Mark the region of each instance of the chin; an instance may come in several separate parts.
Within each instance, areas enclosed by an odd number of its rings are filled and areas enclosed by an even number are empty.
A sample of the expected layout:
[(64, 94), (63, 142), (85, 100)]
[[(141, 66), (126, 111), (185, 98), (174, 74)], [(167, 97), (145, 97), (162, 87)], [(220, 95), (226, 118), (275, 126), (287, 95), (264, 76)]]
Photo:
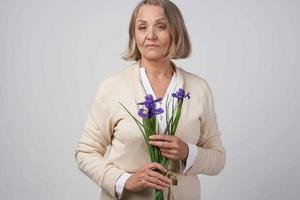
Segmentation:
[(159, 60), (163, 58), (165, 58), (167, 57), (163, 54), (149, 53), (142, 56), (144, 57), (144, 58), (148, 60)]

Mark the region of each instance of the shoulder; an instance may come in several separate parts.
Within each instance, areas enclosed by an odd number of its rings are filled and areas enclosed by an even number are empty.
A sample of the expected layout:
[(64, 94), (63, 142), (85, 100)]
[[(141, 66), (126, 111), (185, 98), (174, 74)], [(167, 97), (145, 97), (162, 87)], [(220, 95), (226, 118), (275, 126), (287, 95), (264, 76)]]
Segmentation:
[(127, 84), (128, 84), (134, 71), (134, 68), (135, 64), (131, 64), (120, 70), (116, 73), (105, 78), (99, 82), (99, 88), (105, 88), (114, 89), (114, 90)]
[(134, 73), (135, 65), (133, 64), (127, 66), (116, 73), (107, 77), (106, 77), (100, 81), (99, 81), (96, 92), (96, 97), (97, 101), (108, 102), (112, 103), (112, 100), (116, 99), (117, 96), (124, 95), (129, 90), (131, 86), (130, 85), (132, 77), (133, 71)]
[(200, 76), (193, 73), (187, 71), (181, 68), (180, 69), (183, 74), (184, 80), (184, 87), (187, 92), (190, 92), (193, 100), (191, 100), (196, 102), (192, 105), (197, 105), (197, 102), (203, 102), (205, 103), (201, 105), (206, 105), (210, 107), (213, 106), (213, 93), (206, 79)]
[(204, 91), (209, 90), (209, 86), (207, 80), (201, 76), (198, 75), (187, 71), (179, 67), (178, 68), (181, 72), (183, 74), (184, 82), (185, 87), (189, 88), (193, 90), (199, 90)]

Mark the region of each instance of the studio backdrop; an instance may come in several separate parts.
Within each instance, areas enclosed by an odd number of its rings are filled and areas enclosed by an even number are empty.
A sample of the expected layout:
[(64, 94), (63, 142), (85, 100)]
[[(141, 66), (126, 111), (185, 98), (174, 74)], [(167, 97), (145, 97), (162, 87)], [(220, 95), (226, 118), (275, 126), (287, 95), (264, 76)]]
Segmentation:
[[(128, 25), (132, 11), (138, 2), (137, 0), (114, 0), (110, 1), (98, 0), (26, 0), (0, 0), (0, 179), (0, 200), (17, 200), (21, 199), (36, 200), (93, 200), (99, 198), (100, 188), (78, 169), (74, 156), (75, 147), (83, 131), (83, 126), (88, 116), (99, 83), (104, 79), (131, 64), (120, 58), (128, 43)], [(218, 122), (227, 156), (225, 168), (219, 176), (209, 176), (199, 175), (202, 187), (202, 200), (299, 200), (300, 168), (299, 154), (300, 150), (300, 125), (299, 121), (300, 105), (300, 61), (299, 56), (300, 36), (300, 3), (296, 0), (184, 0), (175, 2), (182, 11), (192, 43), (192, 53), (190, 58), (183, 60), (174, 60), (177, 65), (206, 79), (213, 91)]]

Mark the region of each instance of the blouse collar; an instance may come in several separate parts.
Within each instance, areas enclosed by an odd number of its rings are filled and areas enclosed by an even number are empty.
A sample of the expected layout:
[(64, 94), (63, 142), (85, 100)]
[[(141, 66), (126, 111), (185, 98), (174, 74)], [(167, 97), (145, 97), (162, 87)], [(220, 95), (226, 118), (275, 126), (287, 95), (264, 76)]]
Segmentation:
[[(147, 94), (147, 92), (144, 87), (142, 81), (142, 79), (140, 71), (140, 60), (138, 61), (132, 65), (133, 69), (132, 77), (133, 91), (137, 102), (142, 102)], [(174, 66), (176, 75), (177, 84), (177, 88), (183, 88), (184, 90), (184, 81), (183, 72), (181, 68), (177, 66), (171, 60), (171, 64)]]

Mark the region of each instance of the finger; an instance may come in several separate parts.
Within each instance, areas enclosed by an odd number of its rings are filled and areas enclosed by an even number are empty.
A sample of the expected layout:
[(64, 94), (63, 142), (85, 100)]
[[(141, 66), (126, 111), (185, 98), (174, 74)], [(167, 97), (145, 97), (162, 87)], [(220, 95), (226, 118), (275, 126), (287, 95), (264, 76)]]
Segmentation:
[(152, 135), (148, 138), (151, 140), (162, 140), (170, 142), (174, 141), (175, 137), (176, 136), (172, 136), (163, 134), (155, 134), (153, 135)]
[(149, 145), (150, 143), (151, 145), (156, 146), (160, 148), (173, 148), (173, 144), (169, 142), (163, 141), (149, 141)]
[(147, 182), (145, 183), (146, 187), (159, 190), (165, 190), (166, 188), (155, 184), (151, 182)]
[(177, 151), (173, 149), (171, 149), (161, 148), (160, 151), (162, 153), (168, 154), (172, 154), (172, 155), (176, 154)]
[(165, 184), (170, 184), (171, 182), (170, 178), (167, 177), (157, 172), (153, 171), (150, 171), (147, 173), (148, 177), (151, 177), (157, 180), (161, 181)]
[(169, 159), (176, 160), (177, 160), (177, 158), (174, 154), (162, 153), (161, 154), (161, 155)]
[(166, 188), (170, 186), (170, 182), (169, 181), (167, 182), (161, 180), (155, 177), (149, 176), (147, 176), (146, 179), (146, 181), (150, 182), (161, 187), (162, 187)]
[(146, 166), (147, 169), (153, 170), (157, 169), (161, 171), (161, 172), (165, 172), (166, 174), (167, 170), (165, 167), (158, 163), (154, 162), (151, 163)]

